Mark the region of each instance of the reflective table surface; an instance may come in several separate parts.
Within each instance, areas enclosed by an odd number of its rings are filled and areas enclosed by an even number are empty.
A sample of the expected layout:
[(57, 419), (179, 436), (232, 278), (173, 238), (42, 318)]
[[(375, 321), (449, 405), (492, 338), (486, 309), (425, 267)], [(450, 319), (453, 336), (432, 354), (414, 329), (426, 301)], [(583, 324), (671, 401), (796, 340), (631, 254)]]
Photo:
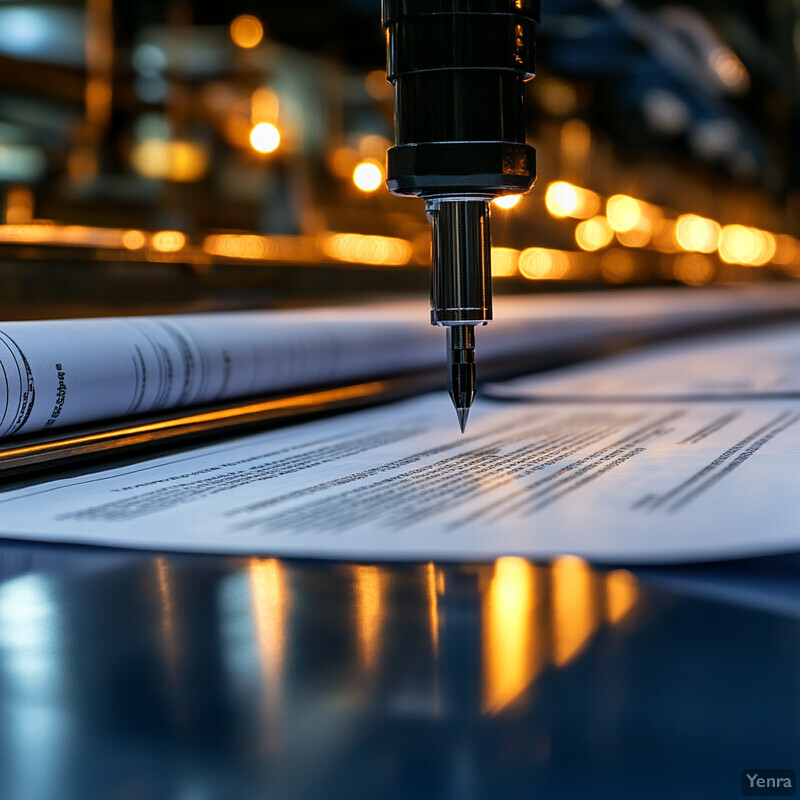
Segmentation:
[(144, 553), (0, 542), (0, 800), (212, 800), (362, 798), (738, 798), (743, 768), (800, 768), (800, 600), (795, 602), (796, 559), (772, 559), (673, 571), (595, 570), (575, 557), (540, 566), (511, 557), (486, 565), (372, 565)]

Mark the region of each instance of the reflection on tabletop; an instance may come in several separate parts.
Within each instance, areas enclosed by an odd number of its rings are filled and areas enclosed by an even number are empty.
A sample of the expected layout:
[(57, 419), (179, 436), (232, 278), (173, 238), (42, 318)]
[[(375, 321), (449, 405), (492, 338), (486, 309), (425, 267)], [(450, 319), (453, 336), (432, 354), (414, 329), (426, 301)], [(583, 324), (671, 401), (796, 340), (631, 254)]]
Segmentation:
[(126, 554), (110, 550), (4, 543), (0, 556), (0, 797), (51, 800), (79, 798), (275, 798), (692, 797), (734, 796), (741, 770), (756, 763), (792, 767), (800, 739), (796, 709), (800, 694), (800, 633), (796, 619), (656, 587), (647, 571), (597, 570), (571, 556), (541, 567), (515, 557), (473, 566), (430, 564), (388, 566), (176, 555)]

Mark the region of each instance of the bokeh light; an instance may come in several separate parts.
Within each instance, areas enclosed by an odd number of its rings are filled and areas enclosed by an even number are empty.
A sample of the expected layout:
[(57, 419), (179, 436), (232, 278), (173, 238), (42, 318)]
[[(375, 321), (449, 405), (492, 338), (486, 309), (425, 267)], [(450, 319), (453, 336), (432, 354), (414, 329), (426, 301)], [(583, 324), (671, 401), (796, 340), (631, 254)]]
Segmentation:
[(698, 286), (706, 284), (713, 279), (715, 270), (712, 262), (707, 256), (697, 253), (690, 253), (677, 256), (674, 262), (673, 269), (674, 278), (690, 286)]
[(577, 207), (578, 203), (577, 193), (572, 185), (566, 182), (556, 182), (551, 184), (546, 191), (545, 200), (546, 206), (548, 210), (553, 216), (560, 217), (569, 217)]
[(122, 243), (125, 248), (129, 250), (137, 250), (142, 248), (146, 245), (147, 239), (144, 233), (138, 230), (127, 230), (122, 237)]
[(520, 252), (514, 248), (500, 247), (491, 247), (491, 273), (492, 277), (510, 277), (518, 274), (518, 267)]
[(153, 234), (151, 241), (152, 248), (157, 251), (166, 253), (179, 251), (186, 245), (186, 238), (184, 234), (178, 231), (160, 231)]
[(600, 207), (600, 198), (595, 192), (579, 187), (565, 181), (556, 181), (549, 185), (545, 195), (545, 204), (550, 214), (558, 218), (572, 217), (582, 219), (588, 218), (596, 214)]
[(773, 258), (777, 250), (777, 240), (773, 234), (743, 225), (733, 224), (722, 228), (719, 244), (719, 256), (725, 263), (753, 266), (763, 266)]
[(524, 249), (519, 257), (518, 265), (520, 273), (529, 280), (559, 280), (569, 277), (571, 262), (571, 254), (564, 251), (535, 247)]
[(783, 266), (796, 266), (800, 267), (800, 241), (794, 237), (784, 234), (780, 234), (775, 237), (776, 241), (776, 251), (772, 259), (773, 263)]
[(281, 139), (279, 130), (271, 123), (263, 122), (254, 126), (250, 134), (250, 143), (255, 150), (261, 153), (269, 153), (273, 152), (279, 147)]
[(355, 185), (359, 190), (368, 193), (374, 192), (382, 185), (383, 179), (383, 172), (380, 166), (372, 160), (366, 160), (358, 164), (353, 171), (352, 178)]
[(611, 242), (614, 236), (614, 232), (606, 218), (602, 216), (595, 216), (578, 224), (575, 231), (575, 240), (579, 247), (583, 250), (591, 252), (596, 251), (608, 246)]
[(233, 20), (230, 26), (230, 34), (231, 38), (236, 45), (244, 49), (250, 49), (258, 45), (262, 41), (264, 32), (262, 24), (259, 19), (251, 15), (240, 15)]
[(617, 232), (626, 232), (635, 228), (641, 221), (643, 214), (642, 204), (634, 198), (626, 195), (614, 195), (608, 199), (606, 211), (608, 222), (612, 229)]
[(708, 58), (708, 64), (723, 84), (738, 93), (746, 91), (750, 84), (750, 76), (745, 66), (734, 52), (726, 46), (720, 46), (713, 49)]
[(759, 241), (759, 247), (757, 255), (750, 263), (754, 266), (763, 266), (771, 261), (776, 253), (777, 247), (776, 237), (772, 234), (764, 230), (753, 229)]
[(643, 216), (635, 226), (629, 230), (617, 232), (616, 235), (617, 240), (626, 247), (639, 248), (644, 247), (651, 242), (653, 225), (648, 218)]
[(332, 234), (324, 243), (323, 248), (324, 254), (333, 259), (347, 262), (391, 266), (401, 266), (409, 263), (413, 255), (412, 246), (408, 241), (393, 237), (344, 233)]
[(388, 101), (392, 99), (394, 91), (392, 85), (387, 81), (386, 72), (382, 69), (377, 69), (369, 72), (364, 79), (364, 86), (368, 94), (374, 99), (378, 101)]
[(209, 159), (205, 146), (199, 143), (182, 140), (171, 141), (155, 138), (148, 138), (138, 143), (133, 149), (131, 155), (131, 163), (135, 170), (144, 177), (152, 179), (164, 179), (179, 182), (192, 182), (200, 179), (208, 171)]
[(255, 126), (262, 122), (273, 123), (277, 121), (280, 109), (280, 99), (277, 93), (272, 89), (266, 86), (261, 86), (253, 92), (250, 102), (250, 108), (251, 124)]
[(702, 253), (712, 253), (718, 248), (721, 234), (721, 226), (713, 220), (693, 214), (683, 214), (676, 221), (674, 231), (675, 238), (680, 248), (687, 251)]

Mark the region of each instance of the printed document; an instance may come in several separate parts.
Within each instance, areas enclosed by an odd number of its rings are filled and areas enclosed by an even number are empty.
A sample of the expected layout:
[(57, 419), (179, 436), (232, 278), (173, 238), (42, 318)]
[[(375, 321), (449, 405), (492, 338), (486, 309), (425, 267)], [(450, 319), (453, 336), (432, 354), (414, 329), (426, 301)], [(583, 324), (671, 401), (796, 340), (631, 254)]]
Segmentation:
[(226, 442), (117, 467), (0, 492), (0, 536), (151, 549), (378, 560), (484, 560), (508, 554), (544, 558), (568, 553), (605, 563), (669, 563), (800, 551), (800, 399), (796, 396), (800, 325), (786, 325), (761, 333), (654, 348), (510, 384), (503, 399), (477, 398), (465, 436), (458, 431), (450, 400), (443, 392), (396, 404), (235, 439)]
[(438, 394), (398, 404), (249, 437), (87, 475), (38, 484), (0, 494), (0, 534), (9, 537), (154, 549), (360, 559), (487, 559), (510, 554), (541, 558), (570, 553), (600, 562), (629, 563), (678, 562), (800, 550), (800, 479), (796, 463), (800, 445), (800, 403), (773, 401), (734, 403), (618, 405), (506, 404), (489, 401), (476, 403), (465, 437), (458, 432), (449, 398)]

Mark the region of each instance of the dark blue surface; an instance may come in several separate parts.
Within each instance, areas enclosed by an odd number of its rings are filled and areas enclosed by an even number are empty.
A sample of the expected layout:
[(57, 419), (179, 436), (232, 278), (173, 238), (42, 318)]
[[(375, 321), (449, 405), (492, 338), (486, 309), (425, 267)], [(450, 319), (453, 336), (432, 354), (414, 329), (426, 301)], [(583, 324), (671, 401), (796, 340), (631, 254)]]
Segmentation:
[(143, 554), (5, 543), (0, 555), (0, 800), (224, 800), (324, 798), (739, 798), (741, 770), (749, 767), (800, 768), (800, 626), (793, 613), (757, 610), (744, 604), (703, 598), (710, 574), (734, 587), (760, 570), (758, 566), (685, 570), (679, 588), (658, 588), (659, 573), (595, 572), (575, 558), (539, 568), (514, 558), (483, 566), (372, 566), (277, 560)]

